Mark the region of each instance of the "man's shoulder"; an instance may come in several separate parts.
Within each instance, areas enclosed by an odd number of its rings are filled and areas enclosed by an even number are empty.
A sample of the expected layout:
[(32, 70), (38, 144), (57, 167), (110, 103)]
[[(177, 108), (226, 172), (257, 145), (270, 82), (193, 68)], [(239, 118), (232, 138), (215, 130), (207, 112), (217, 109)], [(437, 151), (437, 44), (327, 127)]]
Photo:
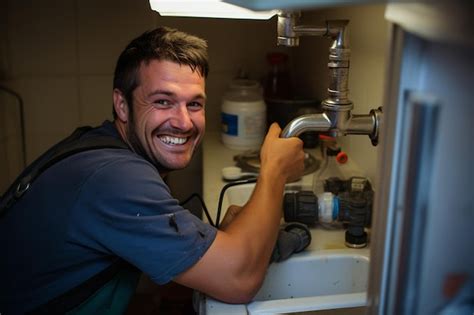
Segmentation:
[(70, 166), (76, 166), (93, 172), (98, 171), (115, 173), (115, 175), (123, 174), (122, 175), (138, 172), (143, 172), (155, 176), (159, 176), (157, 169), (148, 161), (139, 155), (127, 149), (107, 148), (102, 149), (87, 151), (76, 154), (76, 156), (72, 156), (69, 162)]

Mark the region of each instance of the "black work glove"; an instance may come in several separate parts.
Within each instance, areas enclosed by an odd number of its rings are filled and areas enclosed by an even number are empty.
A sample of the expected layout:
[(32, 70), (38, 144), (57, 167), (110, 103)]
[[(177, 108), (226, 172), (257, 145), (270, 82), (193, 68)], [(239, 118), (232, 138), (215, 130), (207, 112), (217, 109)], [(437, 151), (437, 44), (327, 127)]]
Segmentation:
[(300, 252), (306, 248), (311, 242), (311, 234), (309, 228), (305, 224), (293, 222), (282, 226), (282, 228), (280, 229), (277, 241), (272, 253), (271, 262), (279, 262), (285, 260), (289, 257), (294, 253)]

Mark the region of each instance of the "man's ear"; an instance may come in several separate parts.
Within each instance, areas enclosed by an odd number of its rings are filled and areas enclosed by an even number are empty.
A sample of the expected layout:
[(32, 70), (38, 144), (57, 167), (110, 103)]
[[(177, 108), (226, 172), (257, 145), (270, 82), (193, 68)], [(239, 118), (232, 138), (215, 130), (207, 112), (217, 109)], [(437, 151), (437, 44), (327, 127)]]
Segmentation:
[(129, 108), (127, 104), (127, 102), (123, 94), (120, 90), (114, 88), (113, 93), (113, 102), (115, 111), (117, 115), (117, 118), (124, 123), (128, 122), (129, 112)]

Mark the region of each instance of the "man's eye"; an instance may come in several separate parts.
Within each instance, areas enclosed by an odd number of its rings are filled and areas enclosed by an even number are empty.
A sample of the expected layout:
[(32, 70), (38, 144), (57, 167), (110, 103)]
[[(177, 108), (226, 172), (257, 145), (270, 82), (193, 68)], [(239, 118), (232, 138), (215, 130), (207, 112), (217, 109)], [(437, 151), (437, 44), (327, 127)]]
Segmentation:
[(168, 100), (162, 99), (160, 99), (155, 101), (152, 103), (156, 106), (170, 106), (171, 104), (172, 103)]
[(191, 102), (188, 104), (188, 108), (189, 107), (193, 109), (197, 109), (195, 110), (203, 108), (204, 106), (202, 103), (198, 102)]

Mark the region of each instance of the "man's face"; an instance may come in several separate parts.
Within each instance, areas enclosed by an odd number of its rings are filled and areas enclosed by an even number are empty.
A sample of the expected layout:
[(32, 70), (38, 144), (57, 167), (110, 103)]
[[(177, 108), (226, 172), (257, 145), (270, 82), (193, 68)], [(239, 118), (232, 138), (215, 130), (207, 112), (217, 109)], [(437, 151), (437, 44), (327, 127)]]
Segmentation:
[(129, 140), (134, 148), (138, 147), (159, 169), (159, 171), (165, 172), (184, 168), (188, 165), (196, 148), (201, 141), (205, 131), (205, 80), (197, 71), (193, 71), (189, 66), (167, 61), (152, 60), (147, 64), (142, 65), (139, 72), (139, 85), (133, 92), (132, 118), (129, 122), (127, 134)]

